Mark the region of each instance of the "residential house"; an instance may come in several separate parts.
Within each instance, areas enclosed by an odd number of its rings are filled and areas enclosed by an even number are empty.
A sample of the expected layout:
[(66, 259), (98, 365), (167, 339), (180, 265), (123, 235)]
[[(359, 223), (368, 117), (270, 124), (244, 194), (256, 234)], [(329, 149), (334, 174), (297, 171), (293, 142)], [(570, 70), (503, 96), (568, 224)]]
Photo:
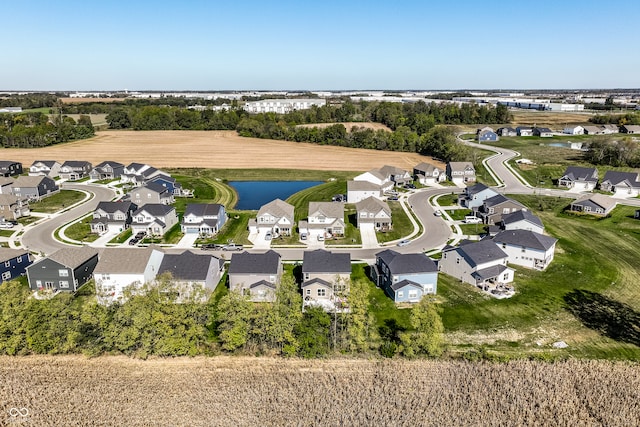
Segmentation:
[(140, 232), (144, 232), (150, 235), (154, 235), (159, 236), (163, 235), (179, 222), (175, 207), (163, 204), (146, 204), (136, 210), (132, 215), (132, 219), (131, 228), (134, 235)]
[(482, 183), (477, 183), (473, 185), (465, 188), (463, 193), (459, 195), (458, 201), (460, 206), (470, 209), (475, 210), (482, 206), (485, 200), (499, 194), (498, 192)]
[(503, 137), (507, 136), (509, 137), (518, 135), (518, 131), (515, 129), (511, 127), (502, 127), (497, 130), (498, 135)]
[(0, 216), (4, 217), (5, 219), (16, 220), (19, 218), (30, 215), (30, 210), (29, 206), (28, 201), (14, 195), (10, 194), (0, 194)]
[(533, 231), (525, 230), (505, 230), (496, 235), (493, 240), (508, 256), (507, 263), (540, 270), (545, 270), (554, 258), (555, 248), (557, 239)]
[(373, 169), (357, 176), (352, 180), (357, 181), (365, 181), (380, 186), (383, 191), (388, 190), (392, 188), (394, 184), (388, 175), (384, 173), (379, 169)]
[(476, 286), (486, 291), (503, 288), (514, 280), (514, 270), (507, 266), (508, 255), (490, 239), (475, 242), (462, 244), (457, 247), (445, 247), (438, 265), (440, 271), (469, 284)]
[(178, 301), (188, 298), (205, 302), (218, 285), (224, 272), (224, 260), (207, 254), (197, 254), (188, 250), (179, 254), (165, 254), (161, 263), (158, 274), (160, 275), (169, 273), (171, 276), (171, 282), (174, 288), (178, 293)]
[(271, 302), (275, 301), (276, 288), (282, 277), (283, 269), (280, 255), (272, 249), (264, 253), (250, 253), (246, 252), (236, 253), (232, 255), (228, 270), (229, 284), (230, 290), (249, 296), (250, 300), (256, 302)]
[(631, 134), (636, 134), (640, 133), (640, 125), (624, 125), (619, 128), (620, 133)]
[(94, 167), (89, 173), (90, 179), (98, 180), (119, 179), (124, 171), (124, 165), (120, 163), (111, 161), (104, 161)]
[(129, 192), (130, 200), (140, 206), (146, 204), (153, 203), (166, 204), (168, 205), (174, 203), (175, 200), (172, 192), (171, 192), (165, 187), (162, 184), (153, 182), (148, 182), (148, 183), (140, 187), (135, 188)]
[(33, 263), (33, 259), (28, 251), (23, 249), (18, 249), (0, 248), (0, 275), (2, 282), (11, 280), (17, 278), (26, 274), (26, 268)]
[(35, 291), (42, 290), (75, 292), (92, 278), (93, 271), (98, 262), (98, 252), (95, 248), (85, 246), (81, 247), (72, 247), (60, 249), (47, 257), (40, 260), (27, 267), (27, 275), (30, 288)]
[(629, 172), (607, 171), (604, 176), (600, 184), (600, 188), (601, 190), (614, 193), (614, 197), (624, 197), (622, 198), (637, 197), (640, 193), (640, 182), (638, 181), (639, 177), (637, 172)]
[(378, 199), (382, 199), (384, 192), (382, 186), (366, 181), (347, 181), (347, 203), (356, 203), (369, 197), (374, 197)]
[(429, 185), (436, 184), (442, 182), (446, 179), (446, 174), (444, 170), (430, 163), (422, 162), (414, 167), (413, 170), (414, 177), (420, 184), (425, 185)]
[(276, 199), (264, 205), (259, 209), (255, 223), (249, 228), (254, 232), (271, 232), (274, 238), (283, 235), (287, 236), (291, 235), (295, 226), (294, 217), (294, 207), (280, 199)]
[(29, 169), (29, 176), (48, 176), (54, 178), (58, 176), (61, 165), (60, 163), (54, 160), (37, 160), (32, 163)]
[(185, 193), (180, 183), (176, 181), (176, 179), (168, 175), (162, 173), (154, 176), (150, 178), (149, 182), (154, 182), (160, 184), (165, 187), (168, 191), (174, 195), (174, 197), (179, 197), (185, 195)]
[(100, 201), (93, 214), (93, 218), (90, 225), (91, 232), (101, 234), (108, 231), (118, 233), (123, 231), (130, 227), (132, 220), (133, 212), (139, 209), (137, 205), (129, 201), (120, 201), (112, 202)]
[(386, 177), (387, 180), (393, 182), (397, 186), (403, 186), (412, 183), (413, 179), (409, 171), (393, 166), (385, 165), (379, 169), (380, 174)]
[(558, 186), (570, 188), (580, 191), (589, 191), (594, 190), (598, 182), (598, 172), (596, 168), (590, 168), (574, 166), (568, 166), (562, 177), (558, 181)]
[(492, 128), (482, 128), (484, 129), (479, 129), (476, 134), (476, 138), (478, 142), (482, 143), (483, 142), (494, 142), (498, 141), (500, 137), (499, 136)]
[(574, 201), (570, 205), (570, 211), (577, 212), (599, 216), (605, 216), (611, 213), (617, 204), (616, 200), (606, 195), (595, 193), (597, 194), (588, 194)]
[(563, 133), (565, 134), (572, 135), (581, 135), (585, 133), (585, 129), (583, 126), (577, 125), (568, 125), (563, 129)]
[(310, 236), (314, 237), (320, 235), (325, 237), (340, 236), (344, 235), (346, 226), (344, 218), (344, 204), (339, 202), (309, 202), (309, 213), (307, 221), (300, 221), (298, 227), (300, 233), (306, 233)]
[(533, 134), (533, 129), (530, 127), (520, 126), (516, 128), (517, 135), (522, 137), (523, 136), (532, 136)]
[(30, 201), (37, 201), (56, 193), (60, 192), (60, 189), (54, 180), (47, 176), (19, 176), (14, 180), (12, 187), (12, 193), (19, 198), (26, 199)]
[(63, 179), (74, 181), (87, 177), (92, 169), (92, 164), (87, 161), (65, 161), (61, 166), (59, 170), (59, 176)]
[(18, 178), (12, 177), (0, 177), (0, 194), (13, 194), (13, 185), (15, 181)]
[(600, 126), (603, 134), (612, 134), (619, 133), (620, 131), (619, 127), (617, 125), (613, 124), (606, 124)]
[(544, 137), (552, 137), (554, 132), (550, 129), (545, 127), (536, 127), (534, 128), (533, 129), (533, 136)]
[(452, 182), (457, 185), (465, 185), (476, 181), (475, 167), (474, 169), (472, 162), (449, 162), (447, 165), (447, 175)]
[(544, 230), (544, 226), (540, 218), (533, 214), (528, 209), (523, 209), (509, 214), (502, 215), (501, 226), (502, 230), (527, 230), (542, 234)]
[(197, 233), (203, 235), (212, 235), (218, 233), (226, 221), (226, 214), (225, 207), (220, 204), (187, 204), (181, 225), (181, 229), (183, 233), (188, 234)]
[(583, 133), (587, 135), (599, 135), (604, 133), (602, 127), (588, 125), (583, 127)]
[(140, 186), (144, 185), (154, 177), (160, 174), (170, 175), (147, 164), (136, 163), (132, 163), (124, 167), (121, 177), (121, 183), (127, 183), (136, 186)]
[(357, 219), (357, 226), (359, 229), (371, 227), (378, 231), (389, 231), (392, 227), (392, 214), (391, 209), (387, 203), (374, 197), (370, 197), (361, 201), (357, 202), (355, 206)]
[(136, 288), (152, 282), (159, 272), (162, 261), (165, 253), (157, 247), (151, 246), (144, 248), (105, 248), (100, 255), (98, 262), (93, 272), (96, 288), (96, 294), (99, 303), (106, 304), (125, 301), (125, 289), (130, 288), (134, 293)]
[(422, 253), (406, 254), (401, 254), (390, 249), (388, 249), (376, 254), (376, 262), (371, 270), (374, 282), (388, 294), (396, 303), (405, 302), (419, 302), (425, 294), (435, 294), (437, 290), (437, 279), (438, 269), (435, 263), (429, 257)]
[(21, 175), (23, 172), (23, 168), (22, 163), (14, 161), (0, 161), (0, 175), (5, 177)]
[(477, 209), (477, 216), (481, 218), (484, 224), (491, 225), (498, 224), (502, 219), (503, 215), (509, 214), (526, 208), (524, 205), (501, 194), (500, 194), (484, 200), (482, 206)]
[(306, 251), (303, 256), (302, 275), (302, 292), (305, 305), (320, 305), (328, 311), (345, 307), (347, 294), (349, 290), (351, 270), (351, 259), (349, 253), (334, 253), (319, 249), (314, 251)]

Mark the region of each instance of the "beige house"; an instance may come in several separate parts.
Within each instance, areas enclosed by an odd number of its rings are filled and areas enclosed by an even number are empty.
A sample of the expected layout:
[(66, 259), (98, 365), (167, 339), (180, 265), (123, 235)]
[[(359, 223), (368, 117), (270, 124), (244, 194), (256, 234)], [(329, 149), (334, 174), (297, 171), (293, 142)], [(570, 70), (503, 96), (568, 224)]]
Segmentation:
[(15, 220), (24, 216), (30, 216), (30, 210), (28, 202), (16, 196), (9, 194), (0, 194), (0, 215), (6, 219)]
[(373, 197), (370, 197), (357, 203), (356, 204), (357, 228), (372, 227), (379, 231), (387, 231), (391, 229), (392, 225), (391, 210), (388, 204), (385, 202)]
[(344, 204), (340, 202), (309, 202), (309, 213), (307, 221), (299, 221), (299, 230), (301, 234), (306, 233), (310, 236), (322, 235), (328, 238), (335, 236), (343, 236), (345, 231), (344, 210)]
[(291, 235), (295, 224), (294, 219), (294, 206), (280, 199), (276, 199), (262, 206), (258, 212), (256, 220), (249, 223), (250, 232), (263, 232), (270, 231), (274, 238), (280, 235)]
[(320, 249), (318, 250), (305, 252), (303, 257), (302, 276), (302, 289), (304, 305), (320, 305), (328, 311), (346, 308), (346, 297), (349, 290), (351, 270), (351, 259), (349, 253), (334, 253)]

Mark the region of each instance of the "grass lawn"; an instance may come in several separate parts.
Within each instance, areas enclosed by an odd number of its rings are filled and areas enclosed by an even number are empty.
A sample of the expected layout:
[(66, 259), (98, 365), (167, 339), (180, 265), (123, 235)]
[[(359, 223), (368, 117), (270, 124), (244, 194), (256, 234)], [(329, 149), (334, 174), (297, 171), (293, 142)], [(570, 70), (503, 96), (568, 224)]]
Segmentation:
[(179, 242), (184, 235), (181, 230), (181, 224), (177, 223), (163, 235), (162, 243), (174, 244)]
[(388, 203), (392, 212), (392, 222), (393, 226), (391, 231), (382, 233), (383, 232), (376, 232), (378, 242), (382, 243), (399, 239), (410, 234), (414, 229), (413, 225), (399, 202), (390, 201)]
[(62, 210), (84, 199), (85, 197), (85, 193), (73, 190), (61, 190), (59, 192), (41, 200), (41, 201), (30, 203), (29, 206), (32, 211), (42, 213), (54, 213)]
[(478, 235), (486, 233), (485, 225), (483, 224), (459, 224), (463, 234), (470, 236), (473, 235)]
[(450, 206), (457, 206), (458, 196), (457, 194), (452, 194), (450, 195), (443, 195), (438, 198), (437, 199), (437, 203), (441, 206), (445, 207)]
[(38, 217), (30, 216), (26, 217), (22, 217), (18, 219), (17, 218), (18, 223), (24, 226), (28, 225), (37, 221), (41, 218)]
[(294, 206), (294, 215), (296, 223), (307, 218), (308, 216), (308, 206), (310, 201), (320, 201), (331, 202), (333, 196), (337, 194), (346, 194), (346, 181), (342, 180), (327, 182), (298, 192), (289, 197), (286, 201)]
[(461, 350), (471, 342), (501, 353), (521, 356), (542, 351), (551, 351), (552, 342), (564, 340), (570, 347), (555, 353), (581, 357), (628, 358), (640, 358), (640, 341), (637, 332), (640, 327), (640, 282), (636, 279), (640, 274), (640, 265), (637, 261), (637, 248), (640, 241), (640, 222), (632, 218), (635, 207), (617, 207), (609, 218), (599, 219), (565, 213), (563, 209), (568, 203), (567, 199), (533, 196), (511, 196), (529, 207), (541, 218), (549, 234), (559, 239), (554, 261), (546, 271), (540, 272), (517, 268), (514, 284), (517, 293), (512, 299), (500, 300), (486, 297), (471, 287), (443, 274), (439, 276), (438, 293), (443, 305), (443, 320), (453, 351)]
[(131, 228), (128, 228), (109, 241), (109, 243), (116, 243), (121, 244), (125, 242), (128, 238), (132, 236), (132, 232)]
[(91, 232), (90, 228), (90, 224), (92, 220), (92, 216), (88, 216), (82, 220), (68, 227), (65, 231), (64, 235), (70, 239), (79, 241), (90, 242), (95, 241), (100, 235)]
[(451, 209), (453, 210), (448, 210), (447, 212), (451, 217), (454, 220), (463, 220), (466, 216), (470, 215), (472, 211), (469, 209)]
[(248, 239), (248, 222), (251, 217), (255, 215), (252, 211), (229, 211), (227, 220), (222, 229), (217, 235), (212, 238), (197, 240), (196, 244), (215, 243), (225, 244), (232, 241), (238, 244), (252, 244)]
[(105, 185), (113, 182), (120, 181), (119, 177), (114, 179), (107, 179), (94, 181), (95, 184), (100, 184)]
[(356, 221), (355, 217), (355, 213), (347, 215), (349, 220), (346, 224), (345, 233), (344, 237), (337, 237), (333, 239), (325, 241), (325, 246), (329, 247), (333, 246), (348, 245), (357, 245), (361, 244), (361, 237), (360, 232), (355, 225), (351, 221)]
[(10, 229), (1, 229), (0, 232), (0, 236), (3, 237), (11, 237), (15, 231), (16, 230)]

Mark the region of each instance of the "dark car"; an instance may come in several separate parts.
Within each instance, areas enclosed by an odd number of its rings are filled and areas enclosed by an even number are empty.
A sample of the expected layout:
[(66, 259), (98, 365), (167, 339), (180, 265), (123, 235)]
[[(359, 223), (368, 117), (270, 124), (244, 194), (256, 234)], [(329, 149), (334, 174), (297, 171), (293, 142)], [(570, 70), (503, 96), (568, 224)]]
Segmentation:
[(221, 249), (223, 245), (211, 243), (207, 244), (204, 244), (199, 247), (203, 250), (214, 250)]
[(135, 237), (133, 238), (129, 241), (129, 245), (133, 245), (132, 246), (137, 244), (137, 243), (141, 240)]

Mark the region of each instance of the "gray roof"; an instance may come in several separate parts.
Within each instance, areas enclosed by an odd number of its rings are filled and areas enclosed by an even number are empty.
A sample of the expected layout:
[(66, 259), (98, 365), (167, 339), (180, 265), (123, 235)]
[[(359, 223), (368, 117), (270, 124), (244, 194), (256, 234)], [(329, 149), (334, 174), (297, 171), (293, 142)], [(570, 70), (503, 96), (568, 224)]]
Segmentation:
[(608, 210), (616, 207), (617, 201), (608, 196), (597, 193), (584, 195), (572, 203), (572, 205), (579, 205), (585, 203), (591, 203), (603, 208), (603, 209)]
[(506, 230), (499, 233), (493, 238), (494, 242), (520, 246), (527, 248), (542, 250), (546, 251), (555, 245), (558, 239), (535, 232), (527, 230)]
[(0, 262), (3, 262), (16, 258), (16, 257), (25, 255), (29, 252), (23, 249), (16, 249), (4, 248), (0, 247)]
[(91, 167), (91, 163), (87, 161), (77, 161), (72, 160), (68, 161), (66, 161), (61, 165), (73, 168), (78, 168)]
[(455, 249), (468, 259), (471, 265), (475, 266), (492, 261), (501, 260), (508, 257), (506, 253), (500, 249), (492, 240), (484, 240), (476, 242), (465, 244)]
[(502, 219), (503, 224), (508, 224), (524, 220), (532, 223), (540, 227), (544, 227), (542, 222), (539, 217), (536, 216), (527, 210), (523, 209), (509, 214), (502, 215), (501, 219)]
[(385, 177), (389, 176), (390, 175), (404, 175), (409, 173), (409, 172), (403, 169), (393, 166), (387, 165), (385, 165), (379, 169), (380, 173)]
[(14, 195), (10, 194), (0, 194), (0, 206), (9, 206), (18, 202), (18, 197)]
[(344, 204), (340, 202), (309, 202), (309, 207), (308, 211), (310, 217), (317, 212), (321, 212), (325, 217), (334, 218), (344, 219)]
[(118, 162), (110, 161), (104, 161), (94, 166), (94, 169), (106, 167), (104, 166), (110, 166), (113, 168), (125, 167), (124, 166), (124, 165)]
[(16, 161), (0, 160), (0, 167), (8, 167), (15, 164), (21, 164), (21, 163)]
[(294, 214), (294, 206), (278, 198), (262, 206), (259, 210), (257, 215), (261, 216), (268, 213), (278, 218), (282, 218), (283, 217), (288, 218), (293, 222)]
[(467, 195), (471, 196), (481, 192), (487, 189), (491, 189), (493, 191), (497, 194), (497, 192), (486, 185), (482, 183), (477, 183), (465, 189)]
[(136, 210), (132, 215), (135, 216), (143, 211), (144, 211), (155, 217), (162, 216), (169, 214), (171, 211), (175, 211), (175, 208), (172, 206), (161, 204), (154, 203), (152, 204), (146, 204)]
[(54, 166), (58, 162), (54, 160), (36, 160), (31, 164), (34, 165), (40, 163), (50, 168)]
[(15, 179), (14, 184), (15, 187), (22, 188), (36, 187), (45, 179), (51, 180), (51, 178), (44, 176), (19, 176)]
[(615, 186), (625, 181), (627, 181), (632, 188), (640, 187), (640, 182), (638, 182), (638, 173), (636, 172), (607, 171), (602, 179), (601, 184), (608, 182), (612, 185)]
[(413, 274), (437, 272), (437, 267), (433, 260), (424, 254), (418, 253), (402, 254), (388, 248), (387, 250), (377, 253), (376, 257), (380, 258), (389, 268), (392, 275), (404, 274)]
[(592, 126), (586, 125), (588, 126), (583, 126), (583, 129), (589, 133), (590, 134), (592, 134), (601, 133), (603, 129), (597, 126)]
[(351, 273), (351, 258), (349, 253), (334, 253), (320, 249), (313, 251), (304, 251), (303, 258), (302, 272), (305, 273)]
[(440, 170), (442, 169), (434, 165), (426, 162), (422, 162), (415, 166), (414, 165), (414, 170), (420, 171), (423, 172), (430, 173), (437, 169)]
[(272, 250), (270, 250), (262, 254), (249, 253), (247, 252), (235, 253), (232, 255), (229, 267), (229, 274), (277, 274), (279, 269), (280, 261), (280, 255)]
[(168, 191), (166, 187), (163, 186), (163, 185), (156, 182), (148, 182), (148, 183), (144, 185), (144, 186), (134, 190), (132, 192), (142, 189), (146, 188), (160, 194)]
[(373, 191), (377, 190), (379, 191), (381, 187), (379, 185), (372, 183), (368, 181), (347, 181), (347, 191)]
[(206, 254), (197, 254), (190, 251), (186, 251), (180, 254), (165, 254), (158, 271), (159, 274), (170, 272), (175, 279), (182, 280), (197, 280), (204, 281), (208, 274), (212, 263), (217, 271), (220, 267), (220, 259)]
[(261, 280), (259, 281), (254, 283), (249, 286), (249, 289), (254, 289), (258, 287), (263, 287), (261, 286), (267, 287), (273, 290), (277, 289), (276, 288), (276, 285), (272, 283), (265, 280)]
[(129, 201), (118, 201), (114, 202), (102, 201), (97, 204), (96, 210), (102, 210), (108, 213), (114, 213), (118, 211), (126, 212), (130, 210), (131, 206), (137, 206)]
[(153, 247), (141, 248), (122, 248), (105, 248), (101, 253), (97, 264), (94, 273), (99, 274), (142, 274), (146, 268), (150, 258), (155, 249)]
[(470, 162), (450, 162), (448, 163), (450, 170), (455, 171), (462, 171), (466, 169), (466, 168), (470, 168), (474, 170), (475, 172), (475, 168), (474, 168), (472, 163)]
[(355, 207), (358, 212), (364, 211), (377, 213), (382, 210), (390, 216), (391, 214), (391, 210), (389, 206), (386, 202), (380, 200), (372, 196), (367, 198), (356, 203)]
[(134, 163), (131, 163), (125, 168), (129, 169), (133, 169), (136, 171), (138, 171), (144, 167), (149, 165), (138, 163), (132, 162)]
[(597, 168), (591, 168), (575, 166), (568, 166), (564, 173), (562, 177), (566, 177), (571, 180), (574, 181), (578, 180), (585, 181), (597, 182)]
[(48, 256), (48, 258), (70, 268), (76, 268), (91, 258), (98, 254), (98, 250), (94, 248), (86, 246), (81, 247), (65, 248), (59, 250)]
[(546, 133), (552, 133), (552, 130), (546, 127), (537, 127), (533, 129), (539, 131), (537, 132)]
[(410, 280), (406, 279), (403, 280), (392, 284), (391, 284), (390, 288), (395, 291), (397, 291), (407, 286), (415, 287), (421, 289), (419, 290), (423, 290), (423, 287), (419, 284)]
[(625, 125), (621, 127), (624, 128), (629, 131), (629, 130), (631, 131), (640, 133), (640, 125)]
[(322, 279), (318, 278), (314, 278), (307, 281), (304, 281), (301, 287), (303, 288), (314, 284), (319, 284), (323, 286), (328, 288), (332, 288), (332, 284)]
[(187, 203), (184, 216), (190, 215), (194, 215), (199, 217), (208, 216), (220, 216), (224, 207), (220, 204), (188, 204)]
[(524, 205), (512, 199), (508, 198), (501, 194), (498, 194), (498, 195), (488, 198), (484, 200), (484, 205), (488, 207), (490, 207), (498, 205), (507, 202), (511, 202), (524, 208)]
[(476, 280), (486, 280), (491, 279), (497, 277), (509, 268), (504, 265), (495, 265), (482, 269), (476, 271), (471, 274)]

